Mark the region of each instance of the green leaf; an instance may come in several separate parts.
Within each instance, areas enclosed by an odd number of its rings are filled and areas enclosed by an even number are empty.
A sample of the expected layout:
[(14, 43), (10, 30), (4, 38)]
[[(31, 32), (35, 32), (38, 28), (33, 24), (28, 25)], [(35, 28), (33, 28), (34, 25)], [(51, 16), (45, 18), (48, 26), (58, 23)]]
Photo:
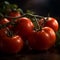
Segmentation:
[(16, 4), (10, 4), (10, 8), (12, 11), (16, 11), (18, 7)]
[(20, 8), (18, 8), (17, 11), (21, 13), (23, 16), (24, 13), (22, 9)]
[(36, 13), (30, 10), (27, 10), (26, 13), (33, 14), (34, 14)]
[(3, 18), (4, 17), (2, 13), (0, 13), (0, 18)]
[(10, 5), (11, 4), (7, 1), (4, 1), (5, 6), (6, 5)]
[(56, 47), (60, 46), (60, 28), (56, 33), (57, 38), (56, 41)]

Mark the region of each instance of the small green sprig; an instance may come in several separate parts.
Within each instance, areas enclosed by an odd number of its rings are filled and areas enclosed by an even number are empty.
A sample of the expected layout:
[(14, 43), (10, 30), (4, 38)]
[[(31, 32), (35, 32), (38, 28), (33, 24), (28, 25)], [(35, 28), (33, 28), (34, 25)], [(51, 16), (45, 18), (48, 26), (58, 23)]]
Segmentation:
[(60, 27), (59, 29), (56, 33), (57, 38), (56, 43), (56, 47), (60, 46)]

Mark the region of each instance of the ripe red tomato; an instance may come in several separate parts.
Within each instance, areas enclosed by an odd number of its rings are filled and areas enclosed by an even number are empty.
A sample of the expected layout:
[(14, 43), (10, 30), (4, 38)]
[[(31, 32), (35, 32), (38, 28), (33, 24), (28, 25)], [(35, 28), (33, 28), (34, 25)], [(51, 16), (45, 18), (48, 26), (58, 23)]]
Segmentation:
[(6, 18), (1, 18), (0, 20), (0, 24), (5, 24), (11, 22)]
[[(20, 12), (10, 12), (9, 16), (12, 17), (20, 17), (21, 16)], [(9, 18), (7, 18), (11, 21), (13, 19)], [(17, 22), (17, 19), (16, 20)]]
[[(7, 18), (4, 18), (0, 19), (0, 24), (4, 25), (5, 24), (9, 23), (10, 22)], [(12, 29), (14, 27), (11, 25), (6, 26), (10, 29)]]
[[(59, 26), (58, 22), (55, 18), (49, 17), (48, 18), (48, 19), (44, 25), (44, 26), (51, 27), (56, 33), (58, 30)], [(39, 24), (40, 24), (45, 21), (44, 20), (44, 19), (40, 19), (42, 20), (39, 20)], [(47, 17), (45, 17), (46, 20)]]
[(0, 32), (0, 41), (1, 45), (0, 43), (0, 48), (3, 52), (8, 53), (17, 53), (22, 49), (23, 45), (23, 41), (21, 37), (17, 35), (11, 37), (7, 36), (6, 31), (7, 33), (6, 29), (1, 29)]
[(19, 19), (16, 26), (14, 27), (13, 31), (24, 38), (25, 40), (26, 38), (29, 34), (30, 34), (34, 27), (34, 26), (30, 19), (25, 17), (23, 17)]
[(53, 29), (49, 27), (43, 27), (41, 31), (35, 32), (37, 31), (33, 31), (29, 37), (28, 36), (28, 41), (29, 45), (32, 49), (39, 50), (47, 50), (53, 46), (55, 44), (56, 40), (56, 35)]
[(17, 17), (21, 16), (20, 12), (10, 12), (10, 14), (9, 15), (13, 17)]

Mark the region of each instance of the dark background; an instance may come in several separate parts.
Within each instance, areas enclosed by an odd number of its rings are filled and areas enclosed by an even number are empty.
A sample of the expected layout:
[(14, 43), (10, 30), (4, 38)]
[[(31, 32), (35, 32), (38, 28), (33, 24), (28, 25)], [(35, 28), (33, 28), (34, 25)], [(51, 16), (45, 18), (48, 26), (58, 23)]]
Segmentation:
[[(22, 8), (24, 12), (28, 9), (35, 11), (37, 14), (47, 16), (49, 12), (50, 16), (59, 17), (60, 15), (60, 1), (58, 0), (6, 0), (9, 1), (10, 3), (14, 3), (18, 4), (20, 8)], [(4, 1), (5, 0), (0, 0), (0, 1)], [(42, 3), (40, 2), (43, 1)], [(37, 1), (39, 2), (36, 2)]]

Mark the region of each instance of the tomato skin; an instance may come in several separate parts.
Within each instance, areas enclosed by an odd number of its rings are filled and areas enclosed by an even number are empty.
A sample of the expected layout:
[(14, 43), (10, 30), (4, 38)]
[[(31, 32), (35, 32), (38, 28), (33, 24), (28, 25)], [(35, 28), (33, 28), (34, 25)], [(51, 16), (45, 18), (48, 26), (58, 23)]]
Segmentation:
[[(9, 23), (10, 22), (7, 18), (4, 18), (0, 19), (0, 24), (4, 25), (5, 24)], [(11, 25), (6, 26), (10, 29), (12, 29), (14, 27)]]
[(20, 18), (18, 22), (17, 23), (17, 24), (14, 29), (13, 31), (16, 33), (17, 31), (18, 33), (17, 34), (21, 36), (25, 39), (31, 32), (33, 30), (34, 26), (30, 19), (26, 18), (27, 17), (23, 17), (21, 18)]
[[(20, 17), (21, 16), (20, 12), (17, 12), (13, 11), (15, 12), (10, 12), (9, 16), (12, 17)], [(13, 19), (9, 18), (7, 18), (11, 21)], [(17, 18), (16, 21), (18, 20)]]
[[(56, 33), (58, 30), (59, 26), (58, 22), (55, 18), (49, 17), (48, 18), (48, 19), (46, 23), (45, 22), (44, 26), (51, 27)], [(40, 23), (43, 22), (44, 19), (42, 19), (41, 18), (41, 22), (38, 23), (42, 24)], [(46, 17), (45, 18), (46, 20)]]
[(39, 50), (47, 50), (53, 46), (55, 44), (56, 40), (56, 35), (53, 29), (49, 27), (46, 27), (42, 28), (42, 30), (37, 32), (35, 31), (34, 30), (28, 38), (28, 41), (29, 45), (32, 49)]
[(9, 15), (13, 17), (17, 17), (21, 16), (20, 12), (10, 12), (10, 14)]
[(0, 39), (1, 37), (0, 44), (1, 42), (0, 47), (2, 51), (2, 52), (9, 53), (18, 53), (20, 50), (21, 52), (21, 50), (23, 47), (23, 43), (24, 43), (21, 37), (17, 35), (10, 37), (9, 37), (5, 34), (6, 30), (7, 29), (4, 29), (0, 30)]
[(5, 24), (10, 22), (7, 18), (4, 18), (0, 19), (0, 24)]

